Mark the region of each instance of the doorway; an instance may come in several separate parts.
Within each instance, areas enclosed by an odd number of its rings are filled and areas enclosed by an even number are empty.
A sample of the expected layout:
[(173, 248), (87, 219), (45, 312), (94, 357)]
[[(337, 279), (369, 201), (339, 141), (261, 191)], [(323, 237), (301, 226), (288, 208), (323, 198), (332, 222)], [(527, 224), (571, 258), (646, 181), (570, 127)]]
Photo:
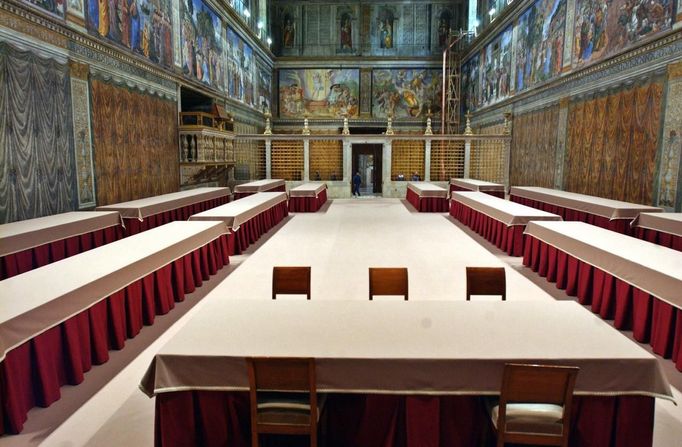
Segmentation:
[(360, 190), (361, 196), (366, 195), (382, 195), (382, 152), (383, 146), (380, 144), (353, 144), (352, 149), (352, 177), (358, 171), (362, 179)]

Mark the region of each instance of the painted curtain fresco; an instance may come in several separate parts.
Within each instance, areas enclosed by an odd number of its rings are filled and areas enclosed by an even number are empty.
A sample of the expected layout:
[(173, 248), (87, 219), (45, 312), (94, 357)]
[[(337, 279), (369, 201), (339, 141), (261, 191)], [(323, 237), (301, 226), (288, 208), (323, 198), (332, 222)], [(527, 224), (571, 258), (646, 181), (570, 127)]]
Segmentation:
[(177, 129), (177, 107), (175, 101), (170, 101), (96, 79), (91, 81), (92, 125), (95, 144), (95, 172), (97, 184), (97, 201), (99, 206), (178, 191), (179, 175)]
[(649, 37), (671, 27), (673, 8), (672, 0), (576, 0), (576, 4), (573, 58), (573, 66), (597, 61), (620, 52), (641, 40)]
[(463, 113), (469, 111), (473, 111), (479, 107), (480, 70), (480, 54), (475, 54), (463, 65), (462, 72), (462, 91), (463, 99), (462, 103), (464, 108)]
[(654, 170), (662, 117), (661, 113), (663, 81), (642, 85), (625, 88), (620, 91), (591, 99), (573, 102), (569, 107), (567, 144), (564, 165), (564, 190), (643, 204), (653, 204)]
[(516, 93), (522, 91), (538, 83), (552, 78), (560, 74), (562, 70), (566, 15), (566, 6), (567, 0), (538, 0), (519, 17), (517, 24), (515, 82)]
[(514, 117), (510, 167), (510, 184), (521, 186), (536, 186), (554, 188), (556, 150), (559, 121), (559, 104), (550, 107), (522, 114)]
[(224, 65), (221, 34), (222, 28), (220, 19), (212, 9), (200, 0), (181, 0), (181, 20), (182, 69), (183, 73), (217, 89), (224, 89)]
[(311, 117), (341, 118), (346, 114), (350, 117), (358, 117), (359, 69), (284, 69), (279, 71), (279, 111), (280, 117), (302, 118), (307, 114)]
[(429, 107), (434, 115), (438, 115), (440, 111), (442, 92), (442, 71), (437, 69), (374, 69), (373, 74), (372, 111), (374, 118), (386, 118), (391, 111), (395, 118), (414, 118), (423, 116), (428, 113)]
[(172, 10), (171, 0), (87, 0), (87, 28), (93, 34), (106, 38), (166, 67), (173, 66), (173, 42), (171, 18)]
[(63, 18), (65, 15), (65, 0), (24, 0), (24, 2), (35, 5), (51, 13)]
[(509, 96), (511, 83), (511, 63), (512, 27), (510, 26), (484, 48), (483, 55), (484, 59), (483, 63), (481, 81), (481, 106), (486, 106), (497, 102)]
[(30, 52), (18, 50), (6, 43), (0, 43), (0, 223), (5, 223), (75, 210), (77, 206), (75, 163), (73, 150), (69, 70), (67, 66), (50, 59), (43, 59)]
[(230, 97), (251, 106), (255, 106), (254, 95), (255, 81), (255, 61), (252, 48), (231, 28), (227, 27), (227, 85), (226, 90)]

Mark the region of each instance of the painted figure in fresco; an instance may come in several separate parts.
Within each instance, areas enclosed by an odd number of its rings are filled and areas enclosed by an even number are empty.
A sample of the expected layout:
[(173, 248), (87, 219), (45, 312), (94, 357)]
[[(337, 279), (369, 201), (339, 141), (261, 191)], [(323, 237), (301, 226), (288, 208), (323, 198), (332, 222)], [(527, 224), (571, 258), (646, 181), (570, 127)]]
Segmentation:
[(99, 5), (98, 31), (99, 35), (104, 37), (108, 36), (109, 32), (109, 7), (108, 0), (97, 0)]
[(100, 0), (88, 0), (88, 18), (91, 29), (96, 30), (99, 34), (99, 6)]
[(447, 45), (450, 29), (451, 18), (449, 10), (444, 10), (440, 15), (439, 19), (438, 30), (438, 43), (440, 48), (443, 48)]
[(352, 19), (350, 14), (344, 13), (341, 18), (340, 41), (342, 51), (343, 50), (352, 50)]
[(120, 43), (121, 37), (119, 23), (119, 18), (117, 0), (108, 0), (109, 10), (109, 38)]
[(123, 45), (129, 48), (131, 47), (130, 40), (130, 19), (128, 5), (128, 0), (118, 0), (118, 19), (120, 24), (121, 42)]
[(292, 16), (290, 14), (286, 14), (284, 20), (283, 38), (282, 39), (284, 48), (294, 48), (295, 42), (295, 23)]
[(388, 18), (379, 21), (379, 45), (383, 48), (389, 49), (393, 47), (393, 21)]
[(130, 42), (130, 47), (135, 51), (140, 51), (140, 38), (141, 30), (140, 25), (141, 21), (138, 0), (130, 0), (129, 8), (130, 22), (130, 31), (131, 35)]

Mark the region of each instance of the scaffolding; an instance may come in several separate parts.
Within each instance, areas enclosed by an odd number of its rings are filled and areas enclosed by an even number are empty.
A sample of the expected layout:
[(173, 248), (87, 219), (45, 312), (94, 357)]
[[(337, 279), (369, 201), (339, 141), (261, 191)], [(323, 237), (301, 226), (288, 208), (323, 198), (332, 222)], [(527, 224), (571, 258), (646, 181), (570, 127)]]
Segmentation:
[(451, 31), (448, 45), (443, 52), (442, 66), (443, 76), (443, 81), (441, 124), (441, 134), (456, 134), (460, 132), (461, 114), (461, 54), (465, 46), (473, 36), (470, 32), (462, 30), (457, 31)]

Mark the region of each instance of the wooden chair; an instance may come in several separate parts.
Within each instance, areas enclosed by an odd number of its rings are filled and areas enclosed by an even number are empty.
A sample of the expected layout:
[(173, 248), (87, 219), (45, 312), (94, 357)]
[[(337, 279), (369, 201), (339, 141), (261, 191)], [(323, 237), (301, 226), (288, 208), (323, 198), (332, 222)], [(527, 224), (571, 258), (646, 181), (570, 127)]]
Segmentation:
[(305, 294), (310, 301), (311, 297), (311, 267), (278, 267), (273, 267), (272, 300), (276, 299), (276, 294)]
[(494, 430), (497, 435), (497, 447), (503, 447), (507, 442), (523, 444), (567, 447), (569, 440), (571, 407), (574, 386), (579, 367), (514, 364), (506, 364), (504, 369), (501, 393), (498, 405), (489, 405), (489, 412)]
[(408, 272), (407, 268), (369, 268), (369, 300), (373, 300), (373, 296), (382, 295), (400, 295), (404, 296), (404, 300), (408, 301)]
[(505, 269), (502, 267), (466, 267), (466, 273), (467, 287), (466, 300), (469, 301), (472, 295), (501, 295), (502, 301), (506, 301), (506, 288)]
[(258, 434), (309, 435), (311, 447), (317, 447), (318, 402), (316, 388), (315, 360), (310, 358), (257, 358), (246, 358), (250, 390), (250, 408), (252, 447), (259, 447)]

